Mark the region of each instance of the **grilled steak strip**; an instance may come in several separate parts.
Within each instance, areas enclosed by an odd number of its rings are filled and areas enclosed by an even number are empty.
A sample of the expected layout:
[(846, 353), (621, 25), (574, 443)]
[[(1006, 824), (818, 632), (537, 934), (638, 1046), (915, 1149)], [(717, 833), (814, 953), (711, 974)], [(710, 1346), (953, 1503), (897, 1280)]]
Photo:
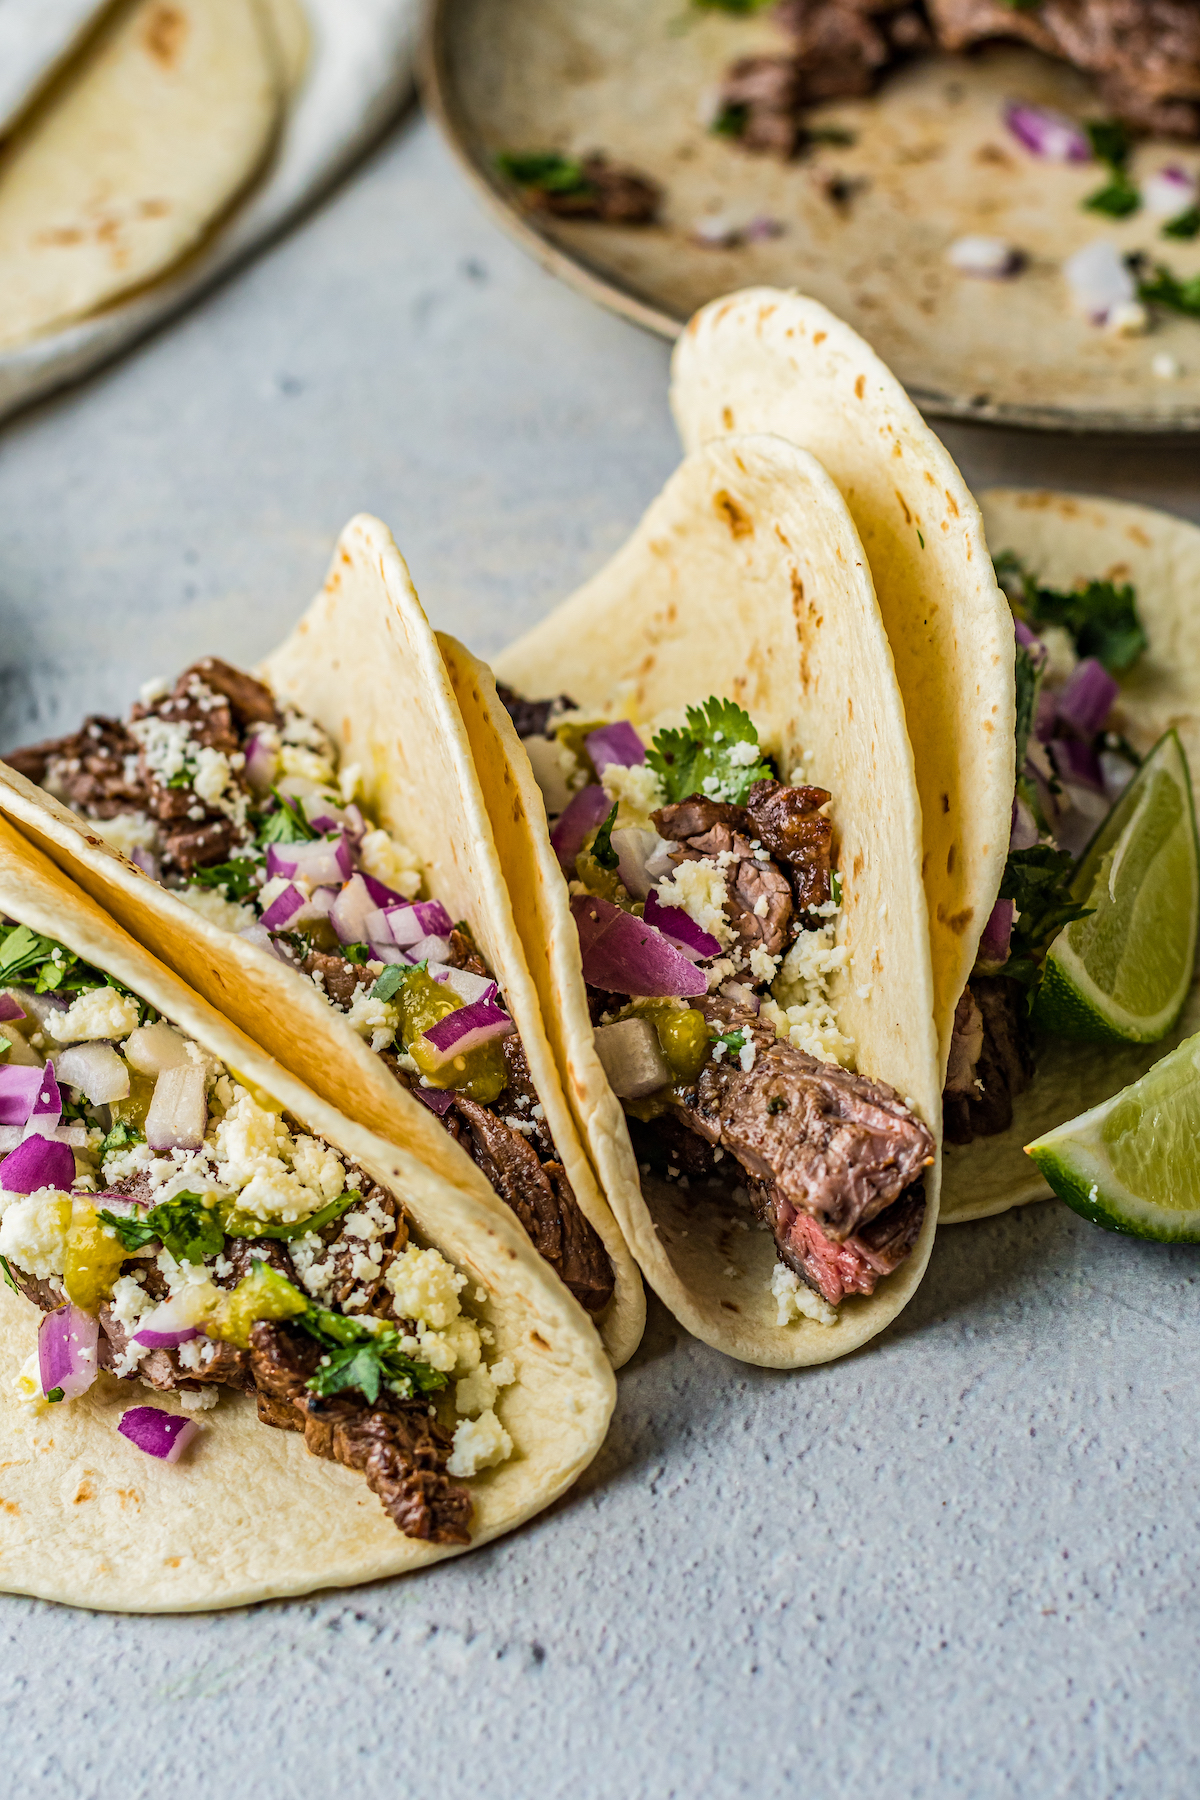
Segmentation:
[(468, 1490), (445, 1474), (452, 1445), (451, 1435), (430, 1415), (427, 1402), (400, 1400), (382, 1392), (374, 1404), (349, 1392), (326, 1398), (311, 1394), (305, 1385), (318, 1368), (322, 1348), (302, 1328), (261, 1321), (252, 1326), (249, 1358), (263, 1423), (303, 1432), (308, 1451), (362, 1472), (390, 1518), (405, 1535), (439, 1543), (468, 1544), (472, 1503)]
[(926, 1207), (923, 1183), (916, 1182), (858, 1232), (838, 1243), (826, 1234), (816, 1217), (795, 1209), (772, 1183), (749, 1182), (750, 1197), (758, 1216), (771, 1226), (780, 1259), (833, 1306), (849, 1294), (871, 1295), (881, 1277), (893, 1272), (908, 1257), (919, 1235)]
[(106, 820), (123, 813), (147, 810), (149, 803), (148, 787), (138, 767), (140, 747), (121, 721), (93, 714), (75, 733), (9, 752), (5, 758), (12, 767), (81, 814)]

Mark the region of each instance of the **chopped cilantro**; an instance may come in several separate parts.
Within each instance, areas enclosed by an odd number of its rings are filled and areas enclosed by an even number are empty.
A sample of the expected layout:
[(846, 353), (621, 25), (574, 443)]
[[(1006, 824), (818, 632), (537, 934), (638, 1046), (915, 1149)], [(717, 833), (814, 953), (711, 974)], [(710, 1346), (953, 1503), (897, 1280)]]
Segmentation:
[(740, 745), (758, 746), (758, 733), (748, 714), (737, 703), (712, 697), (700, 707), (687, 708), (687, 728), (660, 730), (647, 754), (646, 763), (660, 778), (668, 802), (676, 802), (698, 793), (720, 802), (742, 803), (755, 782), (773, 775), (760, 753), (748, 762), (735, 755)]
[(240, 857), (228, 862), (214, 864), (198, 868), (194, 871), (191, 879), (193, 884), (208, 889), (223, 889), (229, 900), (242, 900), (258, 890), (262, 864), (256, 858)]
[(1084, 123), (1094, 156), (1108, 166), (1110, 178), (1106, 185), (1086, 198), (1083, 203), (1084, 208), (1115, 218), (1124, 218), (1139, 210), (1141, 203), (1140, 191), (1128, 175), (1127, 166), (1132, 146), (1127, 128), (1118, 120), (1092, 120)]
[(60, 1386), (51, 1389), (44, 1397), (49, 1403), (60, 1403), (64, 1398), (64, 1389)]
[(741, 139), (749, 119), (749, 108), (747, 104), (730, 102), (721, 106), (713, 120), (710, 128), (713, 134), (733, 139)]
[(287, 796), (281, 793), (278, 787), (272, 787), (271, 792), (278, 804), (277, 810), (266, 814), (260, 822), (257, 835), (259, 844), (284, 843), (313, 840), (319, 835), (303, 816), (295, 802)]
[(747, 1041), (745, 1030), (741, 1028), (724, 1034), (710, 1033), (710, 1041), (714, 1044), (724, 1044), (729, 1054), (737, 1054), (744, 1048)]
[(1009, 959), (1001, 972), (1033, 990), (1040, 976), (1042, 959), (1051, 942), (1067, 924), (1089, 915), (1092, 909), (1077, 904), (1070, 892), (1074, 861), (1070, 853), (1042, 844), (1009, 853), (999, 890), (999, 898), (1013, 901), (1019, 915), (1012, 930)]
[(12, 1047), (12, 1040), (0, 1032), (0, 1055)]
[[(35, 993), (57, 992), (71, 994), (93, 988), (109, 986), (126, 995), (128, 990), (101, 971), (84, 962), (73, 952), (57, 941), (32, 931), (27, 925), (0, 925), (0, 986), (13, 984), (31, 987)], [(139, 1000), (139, 1017), (144, 1017), (145, 1008)]]
[(316, 1374), (306, 1383), (309, 1390), (322, 1397), (357, 1388), (372, 1405), (384, 1386), (406, 1398), (438, 1392), (446, 1386), (447, 1375), (406, 1355), (400, 1348), (400, 1334), (393, 1326), (374, 1332), (362, 1322), (313, 1304), (296, 1321), (327, 1349)]
[(1200, 274), (1181, 280), (1163, 265), (1158, 264), (1152, 279), (1143, 279), (1139, 282), (1138, 293), (1141, 300), (1157, 304), (1192, 317), (1200, 317)]
[(1084, 208), (1114, 218), (1125, 218), (1139, 210), (1141, 203), (1140, 191), (1125, 171), (1121, 169), (1114, 172), (1108, 183), (1087, 197), (1083, 202)]
[(0, 1270), (2, 1270), (4, 1282), (13, 1292), (20, 1295), (21, 1291), (12, 1274), (11, 1268), (6, 1257), (0, 1256)]
[(1011, 550), (996, 557), (997, 577), (1008, 593), (1014, 612), (1036, 631), (1050, 624), (1066, 628), (1080, 657), (1095, 657), (1113, 674), (1122, 675), (1132, 668), (1149, 643), (1137, 613), (1135, 591), (1131, 585), (1093, 580), (1067, 593), (1042, 586)]
[(182, 790), (190, 787), (196, 772), (195, 767), (190, 767), (186, 766), (169, 778), (165, 786), (171, 789)]
[(619, 867), (619, 854), (612, 848), (611, 837), (618, 811), (618, 804), (614, 803), (606, 819), (600, 827), (592, 844), (592, 855), (601, 868), (611, 872)]
[(125, 1121), (118, 1121), (107, 1134), (100, 1146), (100, 1155), (103, 1159), (113, 1152), (144, 1141), (144, 1133)]
[(1162, 229), (1163, 235), (1178, 240), (1191, 240), (1200, 235), (1200, 206), (1193, 205), (1166, 222)]
[(386, 1001), (390, 1001), (412, 973), (418, 970), (424, 971), (427, 967), (426, 962), (419, 965), (403, 964), (391, 964), (386, 967), (371, 989), (371, 997)]
[(774, 1095), (768, 1100), (767, 1107), (767, 1112), (772, 1115), (781, 1113), (787, 1110), (787, 1101), (782, 1095)]
[(356, 966), (364, 966), (371, 958), (371, 951), (369, 945), (365, 943), (355, 943), (340, 945), (340, 953), (343, 958)]
[(261, 1238), (287, 1241), (319, 1231), (339, 1217), (363, 1198), (357, 1190), (346, 1190), (343, 1194), (316, 1212), (295, 1222), (275, 1225), (265, 1225), (261, 1219), (233, 1210), (226, 1212), (222, 1220), (223, 1230), (227, 1236), (256, 1239)]
[(1132, 146), (1130, 137), (1126, 128), (1119, 120), (1109, 119), (1086, 120), (1084, 127), (1094, 156), (1115, 171), (1124, 169), (1128, 161)]
[(124, 1247), (132, 1253), (158, 1238), (176, 1261), (198, 1264), (222, 1251), (225, 1235), (218, 1209), (205, 1205), (199, 1194), (184, 1191), (170, 1200), (153, 1207), (142, 1218), (135, 1215), (117, 1215), (102, 1209), (97, 1217), (112, 1229)]
[(832, 900), (836, 906), (840, 907), (842, 903), (843, 891), (843, 884), (839, 871), (833, 870), (830, 876)]
[(556, 152), (529, 152), (525, 153), (501, 153), (496, 158), (496, 168), (519, 186), (550, 194), (589, 194), (594, 192), (593, 184), (584, 176), (582, 163), (577, 159), (564, 156)]

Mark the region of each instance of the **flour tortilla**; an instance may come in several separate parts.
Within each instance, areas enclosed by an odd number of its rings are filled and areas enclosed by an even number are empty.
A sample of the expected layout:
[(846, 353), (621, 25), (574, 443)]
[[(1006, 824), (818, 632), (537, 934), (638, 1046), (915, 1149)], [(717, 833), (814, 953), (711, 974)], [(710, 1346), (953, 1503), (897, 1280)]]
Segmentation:
[[(310, 1455), (300, 1435), (262, 1426), (250, 1396), (224, 1392), (217, 1408), (200, 1414), (201, 1433), (177, 1465), (164, 1465), (135, 1449), (116, 1429), (123, 1408), (146, 1401), (175, 1412), (178, 1400), (102, 1374), (87, 1397), (35, 1414), (16, 1398), (13, 1381), (35, 1345), (39, 1314), (32, 1305), (0, 1286), (0, 1589), (109, 1611), (164, 1612), (207, 1610), (404, 1573), (461, 1551), (405, 1538), (387, 1518), (362, 1475)], [(402, 1199), (420, 1241), (436, 1246), (470, 1277), (470, 1309), (493, 1330), (495, 1355), (513, 1358), (517, 1383), (505, 1389), (497, 1409), (517, 1448), (510, 1461), (473, 1479), (473, 1546), (514, 1528), (564, 1492), (602, 1444), (615, 1398), (614, 1378), (584, 1314), (541, 1262), (506, 1207), (449, 1186), (407, 1151), (391, 1146), (318, 1099), (137, 944), (6, 822), (0, 819), (0, 911), (54, 937), (131, 988), (255, 1088), (267, 1091), (305, 1128), (324, 1137)]]
[[(1195, 785), (1200, 772), (1200, 527), (1159, 511), (1103, 498), (1032, 490), (994, 489), (980, 497), (989, 542), (996, 553), (1012, 549), (1046, 585), (1068, 590), (1079, 580), (1099, 578), (1132, 583), (1151, 645), (1133, 673), (1123, 680), (1116, 722), (1137, 749), (1146, 753), (1168, 728), (1178, 729)], [(1031, 1087), (1015, 1102), (1013, 1124), (1007, 1132), (965, 1146), (946, 1146), (942, 1210), (943, 1223), (965, 1222), (1050, 1196), (1050, 1189), (1023, 1151), (1024, 1144), (1124, 1088), (1200, 1026), (1200, 989), (1193, 987), (1181, 1019), (1171, 1033), (1157, 1044), (1122, 1047), (1045, 1039)], [(979, 904), (984, 907), (995, 890), (980, 889)], [(964, 693), (964, 709), (976, 703)]]
[(772, 431), (815, 454), (840, 491), (863, 543), (891, 646), (913, 748), (924, 829), (924, 879), (932, 936), (936, 1018), (944, 1075), (955, 1007), (975, 960), (978, 942), (1003, 870), (1009, 838), (1013, 787), (1013, 630), (1008, 604), (997, 587), (978, 508), (955, 464), (890, 371), (860, 337), (819, 303), (797, 294), (759, 287), (713, 303), (692, 318), (674, 353), (671, 400), (686, 451), (730, 433)]
[[(717, 442), (687, 458), (613, 562), (496, 661), (499, 678), (533, 699), (564, 692), (589, 711), (617, 700), (642, 721), (716, 694), (734, 699), (750, 712), (785, 778), (808, 750), (807, 778), (830, 789), (845, 891), (837, 938), (852, 950), (852, 971), (834, 990), (840, 1027), (856, 1044), (859, 1069), (892, 1084), (940, 1138), (940, 1082), (914, 768), (894, 667), (862, 545), (835, 487), (812, 456), (779, 438), (747, 436)], [(913, 1293), (927, 1263), (938, 1211), (938, 1167), (926, 1172), (928, 1209), (912, 1256), (870, 1296), (847, 1298), (833, 1327), (806, 1320), (780, 1326), (770, 1284), (775, 1252), (770, 1235), (737, 1227), (727, 1207), (639, 1175), (620, 1103), (607, 1084), (593, 1046), (576, 931), (533, 772), (485, 670), (450, 640), (442, 646), (471, 739), (515, 913), (567, 1089), (608, 1197), (647, 1280), (690, 1332), (741, 1360), (782, 1369), (826, 1361), (854, 1349), (884, 1328)]]
[(285, 72), (270, 21), (257, 0), (125, 0), (7, 142), (0, 157), (0, 350), (74, 323), (156, 278), (194, 248), (259, 170), (272, 146), (283, 111)]
[[(466, 735), (432, 634), (404, 563), (386, 527), (365, 514), (352, 521), (339, 539), (324, 588), (285, 644), (259, 670), (277, 694), (318, 719), (335, 741), (344, 765), (361, 764), (367, 809), (418, 855), (426, 871), (426, 890), (471, 927), (517, 1025), (552, 1137), (579, 1204), (603, 1240), (617, 1278), (615, 1295), (596, 1323), (611, 1361), (618, 1367), (633, 1353), (644, 1329), (645, 1301), (637, 1269), (592, 1171), (564, 1097), (514, 920)], [(414, 1155), (481, 1205), (499, 1204), (486, 1178), (430, 1111), (401, 1086), (340, 1013), (331, 1010), (309, 982), (257, 947), (209, 923), (107, 846), (89, 824), (0, 763), (0, 810), (157, 956), (338, 1110)]]

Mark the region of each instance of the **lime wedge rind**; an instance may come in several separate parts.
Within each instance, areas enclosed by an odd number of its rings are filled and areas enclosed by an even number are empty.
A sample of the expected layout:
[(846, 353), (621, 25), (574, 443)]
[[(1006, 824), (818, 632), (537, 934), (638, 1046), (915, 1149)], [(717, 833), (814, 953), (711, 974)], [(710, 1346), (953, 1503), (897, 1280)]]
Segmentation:
[[(1100, 828), (1080, 860), (1072, 891), (1076, 899), (1097, 909), (1091, 918), (1065, 928), (1050, 948), (1034, 1012), (1036, 1026), (1055, 1035), (1078, 1040), (1147, 1043), (1159, 1041), (1175, 1025), (1186, 999), (1195, 961), (1200, 905), (1200, 854), (1189, 770), (1177, 732), (1170, 730), (1159, 740), (1124, 796)], [(1111, 958), (1114, 926), (1122, 921), (1111, 885), (1104, 877), (1123, 861), (1136, 836), (1154, 783), (1170, 799), (1179, 821), (1158, 845), (1150, 870), (1143, 870), (1137, 888), (1125, 891), (1127, 935), (1120, 944), (1119, 967), (1107, 969), (1115, 989), (1142, 981), (1148, 1003), (1135, 1011), (1098, 982), (1085, 957), (1094, 954), (1105, 925)], [(1145, 885), (1166, 875), (1171, 877), (1170, 893)], [(1136, 931), (1137, 920), (1149, 913), (1155, 928)]]
[[(1081, 1216), (1110, 1231), (1158, 1242), (1200, 1243), (1200, 1037), (1186, 1039), (1139, 1080), (1087, 1112), (1036, 1139), (1025, 1149), (1055, 1194)], [(1172, 1204), (1166, 1197), (1168, 1190), (1182, 1186), (1196, 1195), (1194, 1205)], [(1137, 1189), (1114, 1168), (1114, 1157), (1141, 1176)], [(1122, 1135), (1121, 1120), (1133, 1121), (1133, 1129)]]

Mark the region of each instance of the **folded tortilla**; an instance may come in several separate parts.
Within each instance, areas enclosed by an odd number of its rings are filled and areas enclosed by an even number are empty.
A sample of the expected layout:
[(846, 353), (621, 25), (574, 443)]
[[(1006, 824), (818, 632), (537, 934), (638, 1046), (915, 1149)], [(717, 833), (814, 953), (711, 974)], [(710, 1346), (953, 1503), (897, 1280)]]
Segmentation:
[[(102, 1373), (86, 1396), (34, 1413), (19, 1399), (13, 1382), (35, 1346), (39, 1315), (33, 1305), (0, 1286), (0, 1589), (99, 1609), (138, 1612), (205, 1610), (399, 1574), (455, 1553), (456, 1549), (405, 1538), (385, 1515), (360, 1474), (308, 1454), (302, 1436), (259, 1423), (253, 1398), (228, 1391), (217, 1408), (203, 1413), (201, 1433), (176, 1465), (157, 1462), (116, 1432), (120, 1413), (143, 1398), (174, 1412), (177, 1400)], [(513, 1528), (561, 1494), (593, 1457), (604, 1438), (616, 1391), (611, 1371), (586, 1317), (535, 1253), (514, 1218), (489, 1192), (485, 1199), (444, 1181), (409, 1150), (388, 1143), (316, 1097), (154, 958), (9, 825), (0, 819), (0, 913), (57, 940), (132, 990), (257, 1090), (264, 1090), (298, 1122), (345, 1154), (402, 1201), (420, 1241), (439, 1250), (469, 1276), (470, 1310), (491, 1328), (497, 1353), (511, 1358), (517, 1375), (499, 1404), (516, 1451), (508, 1461), (471, 1479), (473, 1546)]]
[[(616, 1291), (595, 1323), (615, 1367), (627, 1360), (642, 1336), (646, 1306), (638, 1271), (588, 1161), (563, 1093), (517, 928), (465, 729), (434, 638), (406, 568), (386, 527), (365, 515), (353, 520), (339, 539), (324, 588), (285, 644), (268, 657), (260, 672), (277, 694), (324, 725), (345, 764), (361, 765), (366, 809), (420, 857), (428, 891), (443, 901), (455, 919), (466, 919), (516, 1023), (556, 1149), (581, 1210), (600, 1236), (612, 1266)], [(22, 776), (0, 764), (0, 810), (145, 946), (322, 1097), (483, 1204), (496, 1199), (486, 1178), (427, 1108), (401, 1085), (342, 1015), (330, 1008), (309, 982), (261, 948), (210, 923), (108, 846), (90, 825)]]
[[(745, 436), (715, 443), (689, 457), (610, 564), (496, 661), (499, 677), (530, 698), (565, 693), (586, 709), (648, 719), (712, 695), (733, 699), (750, 713), (765, 747), (786, 774), (809, 751), (806, 778), (829, 789), (845, 894), (837, 931), (852, 960), (832, 991), (840, 1031), (855, 1040), (858, 1071), (890, 1083), (939, 1137), (940, 1086), (916, 782), (893, 661), (862, 544), (835, 486), (813, 457), (778, 438)], [(625, 1119), (595, 1052), (576, 927), (533, 771), (486, 670), (449, 638), (441, 642), (473, 748), (516, 918), (570, 1099), (612, 1206), (647, 1280), (690, 1332), (741, 1360), (784, 1369), (825, 1361), (854, 1349), (885, 1327), (912, 1294), (926, 1265), (938, 1214), (938, 1168), (926, 1171), (927, 1211), (912, 1254), (870, 1295), (843, 1299), (834, 1325), (807, 1318), (781, 1324), (770, 1284), (775, 1258), (770, 1235), (737, 1226), (731, 1207), (639, 1174)]]

